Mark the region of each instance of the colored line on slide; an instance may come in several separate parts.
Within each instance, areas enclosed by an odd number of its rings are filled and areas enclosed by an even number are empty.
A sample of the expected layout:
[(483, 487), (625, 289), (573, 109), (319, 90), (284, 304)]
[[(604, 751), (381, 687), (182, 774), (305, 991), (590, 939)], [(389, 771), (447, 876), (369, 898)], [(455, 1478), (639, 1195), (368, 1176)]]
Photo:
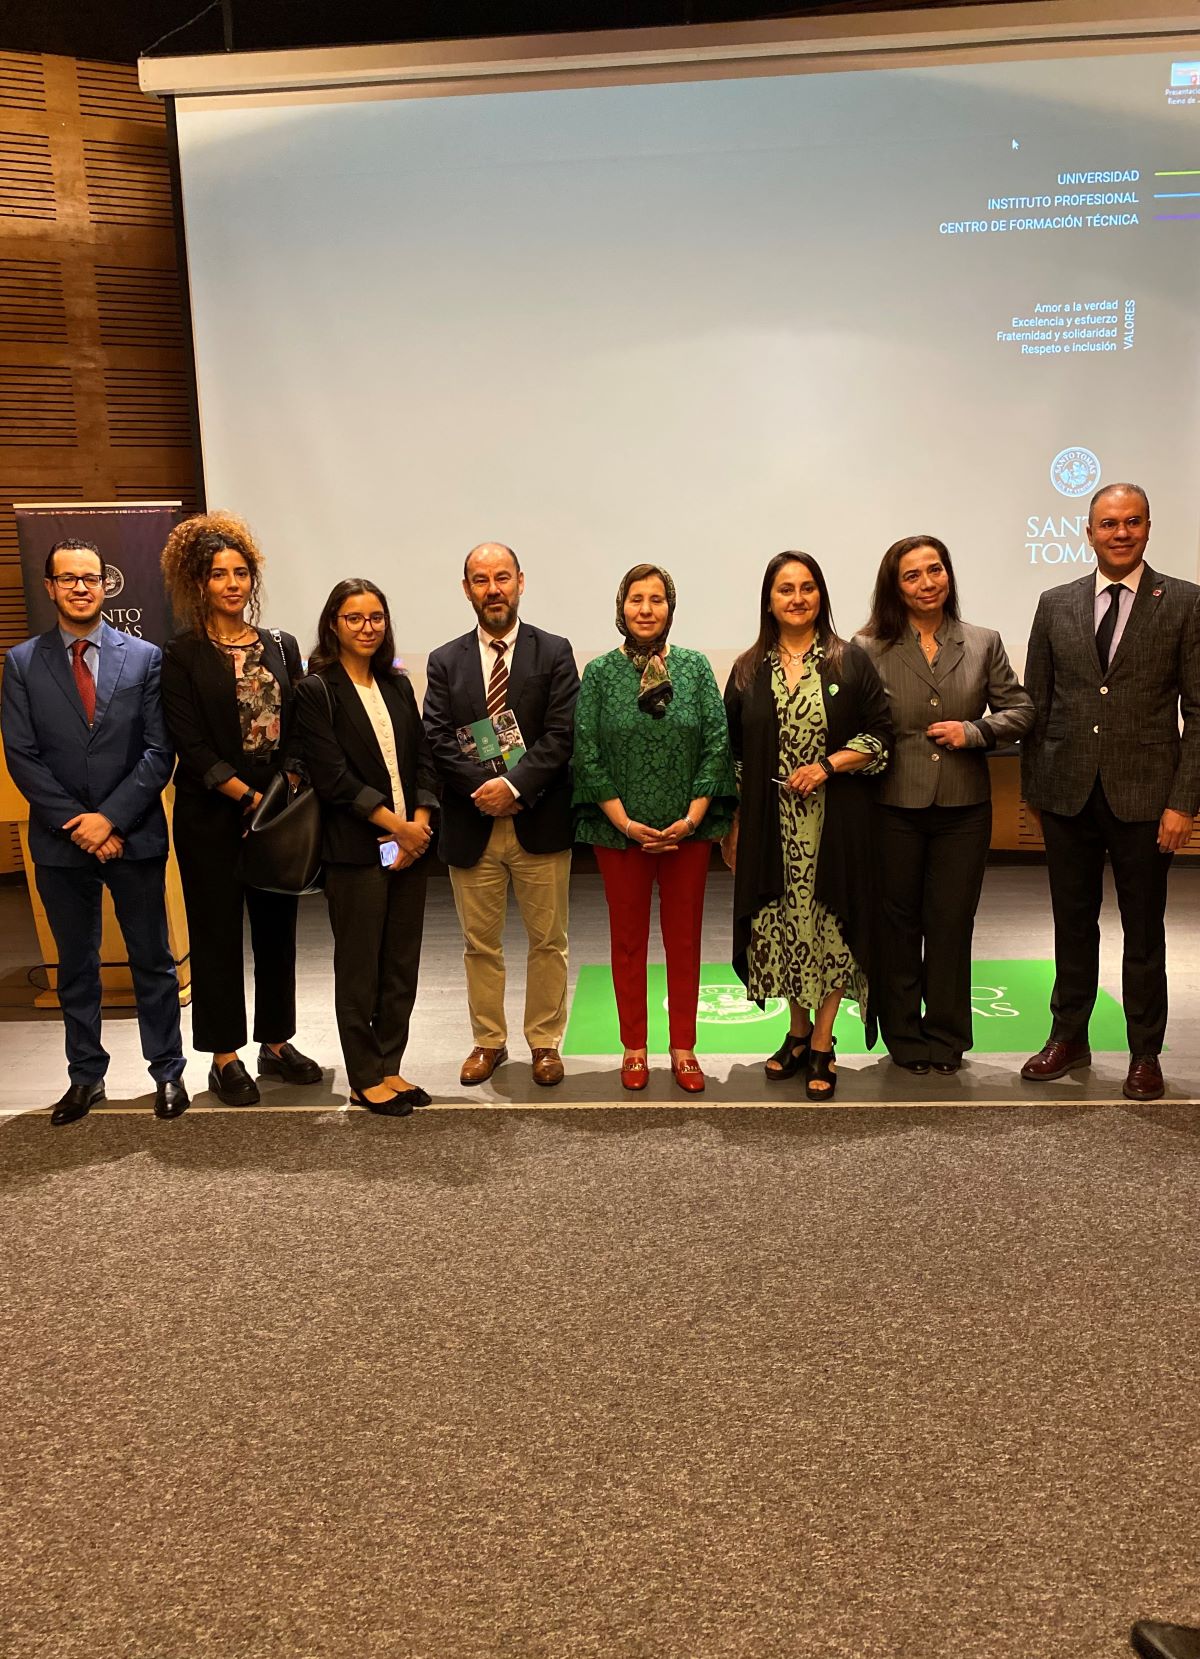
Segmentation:
[(1195, 213), (1173, 214), (1158, 214), (1154, 215), (1154, 220), (1167, 221), (1175, 221), (1196, 220), (1200, 219), (1200, 212)]
[(1187, 192), (1170, 192), (1154, 193), (1153, 199), (1176, 199), (1200, 197), (1200, 191), (1189, 191)]
[(1200, 176), (1200, 168), (1196, 169), (1156, 171), (1153, 176), (1157, 178), (1164, 177), (1175, 177)]

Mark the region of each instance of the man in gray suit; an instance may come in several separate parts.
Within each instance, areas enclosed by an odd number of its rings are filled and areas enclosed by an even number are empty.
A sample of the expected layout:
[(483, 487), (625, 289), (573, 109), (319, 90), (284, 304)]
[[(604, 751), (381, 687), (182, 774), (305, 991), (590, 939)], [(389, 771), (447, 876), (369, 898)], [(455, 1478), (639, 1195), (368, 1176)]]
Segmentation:
[(1170, 858), (1187, 840), (1200, 802), (1200, 587), (1159, 573), (1143, 562), (1151, 524), (1147, 493), (1135, 484), (1113, 484), (1099, 490), (1090, 505), (1087, 535), (1097, 559), (1097, 572), (1041, 595), (1029, 643), (1025, 680), (1037, 712), (1036, 725), (1023, 744), (1022, 785), (1026, 803), (1042, 817), (1054, 920), (1056, 977), (1051, 1000), (1052, 1026), (1049, 1041), (1020, 1071), (1027, 1081), (1049, 1081), (1091, 1063), (1087, 1027), (1098, 988), (1100, 913), (1105, 852), (1112, 864), (1123, 929), (1123, 999), (1131, 1057), (1123, 1093), (1136, 1100), (1158, 1099), (1164, 1089), (1159, 1059), (1168, 1015), (1164, 919)]

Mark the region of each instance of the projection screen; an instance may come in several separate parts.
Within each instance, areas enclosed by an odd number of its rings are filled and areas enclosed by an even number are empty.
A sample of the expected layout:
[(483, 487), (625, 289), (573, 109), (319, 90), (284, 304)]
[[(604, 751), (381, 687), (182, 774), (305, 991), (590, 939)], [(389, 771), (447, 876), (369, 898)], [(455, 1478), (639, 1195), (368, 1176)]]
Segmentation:
[(207, 498), (248, 517), (270, 559), (270, 619), (309, 642), (324, 593), (343, 574), (372, 576), (392, 597), (400, 652), (419, 675), (426, 653), (473, 621), (459, 586), (464, 552), (484, 538), (512, 544), (528, 573), (524, 615), (571, 638), (582, 661), (613, 643), (612, 600), (621, 571), (642, 558), (665, 563), (680, 589), (676, 637), (724, 663), (755, 633), (759, 576), (768, 556), (787, 546), (809, 550), (825, 564), (842, 633), (861, 624), (881, 553), (898, 536), (932, 532), (952, 547), (966, 616), (1000, 629), (1019, 665), (1038, 593), (1090, 568), (1083, 519), (1097, 484), (1133, 478), (1152, 496), (1156, 566), (1196, 577), (1200, 227), (1200, 39), (1189, 50), (1137, 48), (829, 72), (690, 73), (687, 79), (434, 95), (400, 86), (180, 98), (177, 118)]

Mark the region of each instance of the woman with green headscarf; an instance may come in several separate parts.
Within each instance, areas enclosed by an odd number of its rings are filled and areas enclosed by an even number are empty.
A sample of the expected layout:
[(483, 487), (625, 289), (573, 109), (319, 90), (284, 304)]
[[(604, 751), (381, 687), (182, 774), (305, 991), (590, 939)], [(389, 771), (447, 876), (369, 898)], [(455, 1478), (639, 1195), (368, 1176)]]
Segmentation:
[(677, 600), (671, 576), (661, 566), (639, 563), (624, 576), (617, 595), (616, 622), (624, 643), (586, 666), (575, 714), (574, 802), (577, 809), (576, 840), (594, 846), (609, 909), (613, 980), (624, 1052), (621, 1076), (626, 1089), (642, 1090), (648, 1082), (646, 972), (652, 890), (658, 880), (668, 995), (671, 1070), (676, 1083), (687, 1092), (702, 1092), (705, 1077), (695, 1055), (704, 897), (711, 845), (729, 830), (737, 800), (724, 707), (706, 656), (667, 642)]

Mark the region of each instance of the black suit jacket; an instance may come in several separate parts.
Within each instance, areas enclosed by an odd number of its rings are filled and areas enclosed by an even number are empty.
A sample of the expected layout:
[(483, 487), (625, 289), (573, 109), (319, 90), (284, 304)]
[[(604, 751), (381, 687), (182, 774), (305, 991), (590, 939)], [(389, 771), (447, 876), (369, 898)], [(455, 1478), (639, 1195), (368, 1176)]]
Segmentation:
[[(388, 770), (373, 727), (358, 693), (340, 663), (319, 674), (309, 674), (295, 690), (297, 732), (308, 775), (323, 807), (323, 858), (327, 863), (370, 864), (377, 862), (380, 831), (368, 818), (381, 806), (395, 808)], [(391, 718), (400, 777), (409, 816), (419, 806), (438, 807), (438, 779), (412, 687), (405, 675), (376, 680)]]
[(1029, 805), (1068, 817), (1082, 811), (1098, 777), (1114, 815), (1124, 821), (1158, 820), (1165, 807), (1192, 816), (1200, 805), (1200, 588), (1191, 582), (1157, 573), (1146, 564), (1125, 629), (1106, 673), (1101, 672), (1095, 637), (1095, 574), (1042, 593), (1035, 615), (1026, 662), (1026, 687), (1036, 706), (1035, 726), (1022, 743), (1022, 790)]
[[(163, 704), (167, 727), (179, 756), (175, 777), (178, 798), (205, 796), (232, 777), (244, 775), (242, 735), (232, 663), (205, 636), (189, 633), (177, 636), (164, 647), (161, 680)], [(293, 687), (303, 674), (298, 644), (291, 634), (280, 633), (282, 651), (269, 630), (256, 629), (263, 648), (263, 664), (275, 676), (281, 687), (281, 733), (275, 766), (295, 769), (291, 734)]]
[[(508, 705), (516, 715), (526, 747), (525, 756), (508, 775), (523, 804), (513, 820), (520, 846), (533, 853), (554, 853), (570, 848), (573, 836), (569, 759), (572, 753), (574, 708), (579, 690), (579, 680), (570, 641), (521, 622), (510, 664)], [(449, 865), (468, 868), (478, 862), (489, 840), (494, 820), (479, 810), (470, 798), (476, 788), (497, 775), (493, 770), (462, 756), (456, 729), (486, 717), (486, 701), (477, 628), (436, 650), (428, 659), (424, 722), (443, 788), (439, 855)]]

